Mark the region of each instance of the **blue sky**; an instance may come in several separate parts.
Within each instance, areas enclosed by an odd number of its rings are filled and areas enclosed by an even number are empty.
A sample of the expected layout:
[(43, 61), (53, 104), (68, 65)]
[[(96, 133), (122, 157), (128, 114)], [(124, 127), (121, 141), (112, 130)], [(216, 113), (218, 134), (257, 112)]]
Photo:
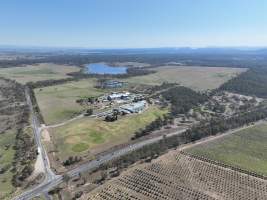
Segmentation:
[(212, 46), (267, 46), (267, 0), (2, 0), (0, 4), (0, 44), (5, 45), (21, 45), (44, 46), (71, 47), (108, 48), (164, 47), (170, 47), (191, 46), (195, 47)]

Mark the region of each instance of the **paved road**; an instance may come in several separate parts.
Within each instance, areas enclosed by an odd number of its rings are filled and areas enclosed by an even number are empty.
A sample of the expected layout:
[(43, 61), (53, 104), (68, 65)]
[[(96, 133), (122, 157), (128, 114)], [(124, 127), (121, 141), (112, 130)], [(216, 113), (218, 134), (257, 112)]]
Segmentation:
[(35, 139), (40, 156), (41, 154), (43, 164), (45, 169), (45, 172), (46, 180), (48, 180), (52, 179), (56, 176), (53, 172), (50, 167), (49, 159), (47, 155), (46, 151), (42, 144), (41, 139), (41, 130), (39, 121), (37, 117), (34, 112), (32, 102), (29, 93), (28, 89), (26, 89), (26, 95), (27, 103), (29, 106), (30, 110), (32, 114), (32, 123), (33, 131), (35, 138)]
[[(39, 155), (37, 156), (41, 156), (42, 164), (44, 167), (45, 178), (42, 184), (44, 184), (51, 181), (58, 177), (58, 176), (54, 174), (50, 167), (49, 159), (47, 155), (46, 151), (42, 144), (41, 139), (41, 130), (39, 121), (37, 117), (34, 112), (32, 102), (30, 97), (28, 88), (27, 87), (25, 91), (27, 103), (29, 107), (32, 114), (32, 122), (31, 122), (33, 130), (35, 140), (38, 150)], [(19, 197), (18, 199), (20, 199)]]
[[(113, 159), (118, 158), (130, 152), (141, 148), (145, 146), (159, 141), (163, 139), (163, 136), (159, 136), (157, 137), (136, 143), (115, 151), (111, 153), (107, 153), (107, 154), (100, 157), (96, 160), (90, 161), (79, 166), (65, 173), (65, 175), (68, 175), (69, 177), (73, 177), (79, 174), (79, 173), (89, 171), (94, 169), (100, 166), (101, 164), (106, 163), (112, 160)], [(47, 180), (34, 188), (27, 191), (22, 194), (16, 198), (14, 199), (19, 200), (24, 200), (31, 199), (41, 194), (45, 194), (46, 193), (50, 190), (58, 185), (63, 182), (63, 175), (58, 175), (56, 176), (52, 176), (52, 178)], [(171, 136), (180, 134), (185, 131), (185, 129), (175, 132), (171, 133), (165, 136), (167, 137), (171, 137)]]

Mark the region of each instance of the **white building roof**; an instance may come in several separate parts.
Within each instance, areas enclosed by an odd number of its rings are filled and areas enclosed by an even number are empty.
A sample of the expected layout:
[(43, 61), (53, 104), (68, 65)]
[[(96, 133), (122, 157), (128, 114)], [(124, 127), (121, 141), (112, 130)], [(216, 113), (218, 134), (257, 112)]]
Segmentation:
[(140, 102), (129, 104), (122, 106), (120, 107), (123, 109), (128, 110), (132, 112), (134, 112), (139, 109), (144, 107), (146, 105), (146, 101), (140, 101)]
[(122, 97), (128, 97), (129, 95), (129, 93), (127, 92), (125, 93), (115, 93), (108, 96), (109, 98), (114, 99)]

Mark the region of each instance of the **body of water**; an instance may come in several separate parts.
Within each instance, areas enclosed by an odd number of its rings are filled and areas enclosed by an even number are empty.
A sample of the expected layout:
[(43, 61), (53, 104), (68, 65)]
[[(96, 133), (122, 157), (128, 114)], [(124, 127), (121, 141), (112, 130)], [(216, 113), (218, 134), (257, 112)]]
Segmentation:
[(86, 73), (91, 74), (123, 74), (127, 73), (127, 67), (116, 67), (110, 66), (106, 64), (102, 63), (92, 63), (94, 64), (90, 64), (86, 65)]

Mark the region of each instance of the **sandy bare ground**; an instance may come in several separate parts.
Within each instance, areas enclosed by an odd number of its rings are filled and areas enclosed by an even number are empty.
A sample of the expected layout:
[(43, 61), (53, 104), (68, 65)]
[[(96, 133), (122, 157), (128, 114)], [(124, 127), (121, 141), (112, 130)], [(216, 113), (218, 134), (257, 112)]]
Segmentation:
[(45, 173), (45, 169), (43, 164), (41, 155), (39, 154), (37, 157), (34, 167), (34, 170), (30, 177), (29, 176), (28, 180), (34, 180), (38, 175), (43, 174)]
[(51, 140), (50, 135), (48, 131), (45, 127), (46, 126), (43, 126), (42, 133), (42, 137), (43, 141), (48, 142), (52, 141)]
[(39, 155), (38, 154), (37, 159), (35, 164), (35, 168), (34, 173), (37, 174), (41, 173), (45, 171), (41, 156)]

